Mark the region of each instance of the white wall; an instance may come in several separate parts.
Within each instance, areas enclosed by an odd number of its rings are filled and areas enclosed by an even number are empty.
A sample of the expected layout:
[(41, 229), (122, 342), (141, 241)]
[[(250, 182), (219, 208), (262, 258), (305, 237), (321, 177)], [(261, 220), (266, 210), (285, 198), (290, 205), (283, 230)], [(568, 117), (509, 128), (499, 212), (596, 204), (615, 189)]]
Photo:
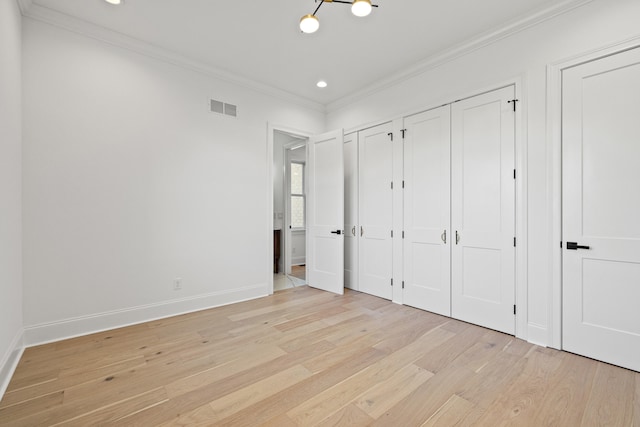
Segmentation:
[(638, 20), (640, 16), (640, 2), (636, 0), (596, 0), (579, 8), (470, 53), (340, 108), (334, 108), (327, 114), (328, 128), (354, 128), (373, 122), (385, 120), (452, 101), (501, 84), (508, 79), (522, 78), (524, 94), (521, 105), (524, 109), (523, 138), (527, 148), (528, 218), (528, 336), (535, 342), (549, 344), (551, 277), (550, 252), (552, 247), (560, 243), (549, 239), (550, 228), (549, 205), (552, 195), (547, 193), (548, 157), (546, 133), (546, 65), (553, 63), (640, 35)]
[[(270, 227), (267, 192), (268, 179), (267, 122), (318, 132), (324, 129), (324, 114), (297, 105), (52, 26), (26, 18), (24, 25), (24, 268), (25, 325), (28, 344), (50, 340), (268, 294), (266, 252)], [(218, 99), (238, 105), (238, 119), (208, 113), (208, 98)], [(173, 291), (173, 279), (181, 277), (183, 290)]]
[(21, 18), (19, 9), (15, 0), (2, 0), (0, 4), (0, 398), (1, 398), (19, 355), (22, 344), (22, 306), (21, 203), (21, 150), (22, 128), (21, 104)]

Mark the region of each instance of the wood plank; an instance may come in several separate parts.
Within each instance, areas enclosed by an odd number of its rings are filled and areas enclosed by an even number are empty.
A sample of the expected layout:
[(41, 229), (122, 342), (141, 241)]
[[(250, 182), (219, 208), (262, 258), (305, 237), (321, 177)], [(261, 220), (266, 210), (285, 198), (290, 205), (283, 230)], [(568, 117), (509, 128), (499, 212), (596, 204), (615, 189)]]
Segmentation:
[(298, 287), (268, 297), (26, 349), (0, 405), (0, 426), (78, 425), (216, 425), (223, 426), (368, 425), (395, 426), (448, 425), (466, 426), (617, 425), (640, 427), (640, 374), (560, 351), (539, 347), (500, 333), (349, 290), (341, 297), (306, 287)]
[(32, 399), (28, 401), (21, 402), (0, 408), (0, 420), (17, 420), (28, 417), (34, 413), (34, 410), (42, 411), (46, 411), (52, 408), (61, 406), (64, 398), (64, 391), (59, 391)]
[(451, 337), (453, 334), (436, 327), (397, 351), (392, 353), (333, 387), (315, 396), (287, 412), (288, 416), (300, 425), (312, 425), (324, 419), (326, 415), (336, 412), (363, 393), (378, 384), (387, 381), (391, 376), (396, 374), (401, 368), (417, 359), (428, 349), (435, 346)]
[[(350, 404), (334, 414), (326, 418), (317, 424), (315, 425), (318, 427), (351, 427), (366, 426), (370, 425), (373, 419), (358, 407), (352, 404)], [(297, 426), (300, 424), (293, 424)]]
[(474, 408), (474, 404), (463, 398), (455, 394), (453, 394), (439, 409), (420, 426), (423, 427), (448, 426), (456, 426), (464, 417), (468, 413)]
[(627, 426), (631, 425), (634, 416), (633, 402), (624, 397), (635, 394), (635, 380), (626, 369), (603, 363), (598, 363), (590, 396), (582, 420), (583, 426), (588, 424), (595, 425)]
[(433, 373), (425, 370), (413, 364), (409, 364), (400, 370), (388, 380), (378, 384), (359, 396), (355, 401), (355, 405), (372, 418), (377, 419), (388, 410), (411, 393), (419, 386), (433, 376)]

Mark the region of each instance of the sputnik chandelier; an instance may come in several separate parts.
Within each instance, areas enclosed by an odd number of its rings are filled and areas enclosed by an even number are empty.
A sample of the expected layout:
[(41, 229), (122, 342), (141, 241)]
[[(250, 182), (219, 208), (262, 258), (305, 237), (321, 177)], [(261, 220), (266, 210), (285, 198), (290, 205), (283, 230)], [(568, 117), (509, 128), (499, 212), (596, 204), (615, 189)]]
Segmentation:
[(355, 0), (351, 1), (333, 0), (315, 0), (316, 2), (320, 2), (313, 14), (308, 14), (303, 16), (300, 21), (300, 28), (303, 33), (313, 33), (318, 30), (320, 24), (318, 19), (315, 15), (324, 3), (332, 3), (351, 4), (351, 10), (354, 15), (360, 17), (364, 17), (370, 14), (373, 7), (378, 7), (378, 5), (372, 5), (370, 0)]

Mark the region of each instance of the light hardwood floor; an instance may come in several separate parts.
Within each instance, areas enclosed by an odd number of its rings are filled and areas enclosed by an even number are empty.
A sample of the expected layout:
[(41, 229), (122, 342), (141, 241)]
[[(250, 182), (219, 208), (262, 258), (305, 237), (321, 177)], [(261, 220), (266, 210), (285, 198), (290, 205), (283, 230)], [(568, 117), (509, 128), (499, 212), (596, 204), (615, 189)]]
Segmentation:
[(233, 426), (436, 426), (640, 426), (640, 374), (575, 355), (535, 346), (504, 334), (350, 291), (341, 297), (302, 286), (269, 297), (27, 349), (0, 405), (0, 426), (90, 426), (94, 425), (151, 426), (208, 425)]

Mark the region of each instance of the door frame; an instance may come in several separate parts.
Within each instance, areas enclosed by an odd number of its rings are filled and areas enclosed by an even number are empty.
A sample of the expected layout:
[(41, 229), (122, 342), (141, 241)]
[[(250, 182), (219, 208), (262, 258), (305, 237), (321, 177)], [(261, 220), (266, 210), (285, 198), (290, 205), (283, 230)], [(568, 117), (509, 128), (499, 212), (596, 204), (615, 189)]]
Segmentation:
[(286, 133), (299, 138), (308, 140), (313, 134), (313, 133), (288, 126), (267, 122), (266, 163), (267, 169), (266, 192), (266, 206), (265, 219), (267, 243), (265, 247), (264, 269), (265, 273), (265, 293), (271, 296), (274, 292), (273, 273), (273, 207), (273, 183), (275, 170), (273, 166), (274, 146), (274, 132)]
[(566, 69), (636, 48), (640, 48), (640, 36), (617, 43), (612, 44), (573, 56), (547, 65), (547, 114), (546, 118), (547, 126), (547, 162), (548, 168), (547, 183), (548, 219), (550, 226), (548, 230), (548, 242), (550, 246), (549, 257), (549, 263), (551, 267), (548, 293), (550, 306), (546, 341), (548, 346), (562, 350), (562, 285), (562, 249), (560, 245), (562, 238), (562, 92), (562, 72)]
[[(305, 147), (305, 162), (303, 183), (306, 199), (306, 164), (308, 160), (307, 146), (308, 142), (308, 138), (303, 141), (286, 143), (283, 147), (283, 156), (285, 169), (284, 174), (284, 186), (283, 193), (285, 205), (284, 220), (283, 226), (284, 228), (284, 260), (283, 265), (285, 274), (291, 274), (292, 262), (292, 257), (291, 248), (293, 239), (292, 234), (293, 230), (287, 225), (291, 223), (291, 189), (290, 184), (291, 176), (289, 164), (292, 163), (291, 158), (291, 150)], [(305, 234), (306, 232), (306, 217), (305, 219)], [(305, 241), (306, 243), (306, 234)]]

